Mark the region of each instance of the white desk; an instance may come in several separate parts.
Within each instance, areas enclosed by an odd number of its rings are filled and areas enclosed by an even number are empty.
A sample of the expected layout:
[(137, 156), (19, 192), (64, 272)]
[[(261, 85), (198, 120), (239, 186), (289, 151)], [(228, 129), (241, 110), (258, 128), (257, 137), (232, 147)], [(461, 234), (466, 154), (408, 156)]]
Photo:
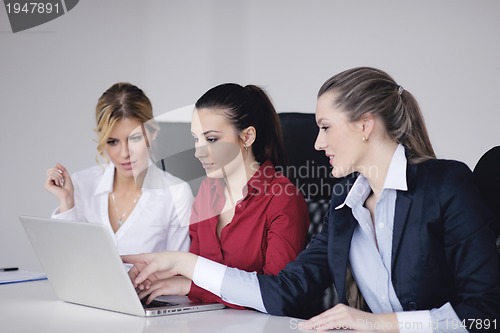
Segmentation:
[(173, 332), (177, 333), (192, 332), (208, 333), (217, 332), (245, 332), (252, 333), (267, 332), (271, 333), (292, 332), (298, 333), (303, 331), (298, 329), (297, 325), (300, 320), (288, 317), (281, 317), (264, 314), (255, 311), (226, 309), (203, 312), (171, 315), (151, 318), (144, 318), (87, 307), (64, 302), (57, 299), (48, 280), (4, 285), (0, 285), (0, 333), (84, 333), (134, 333)]

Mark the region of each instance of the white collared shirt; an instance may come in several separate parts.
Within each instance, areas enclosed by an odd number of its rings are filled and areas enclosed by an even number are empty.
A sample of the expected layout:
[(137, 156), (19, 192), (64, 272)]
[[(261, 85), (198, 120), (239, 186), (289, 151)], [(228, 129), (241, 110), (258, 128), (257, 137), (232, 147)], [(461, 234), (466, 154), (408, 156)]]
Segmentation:
[(105, 166), (96, 166), (77, 172), (71, 176), (75, 189), (75, 206), (62, 214), (55, 210), (51, 218), (81, 221), (103, 224), (107, 226), (120, 255), (175, 250), (187, 251), (189, 247), (189, 219), (191, 212), (193, 197), (190, 187), (187, 183), (167, 172), (162, 171), (154, 165), (150, 165), (143, 183), (142, 193), (134, 208), (129, 214), (124, 224), (114, 233), (110, 225), (108, 208), (109, 196), (113, 189), (113, 182), (115, 169), (114, 164), (110, 163)]
[(343, 203), (334, 209), (338, 209), (346, 205), (351, 208), (353, 215), (358, 222), (352, 237), (349, 260), (354, 278), (364, 298), (371, 310), (375, 313), (397, 312), (403, 310), (391, 281), (391, 270), (392, 242), (395, 206), (397, 190), (407, 191), (406, 168), (407, 162), (403, 146), (398, 145), (390, 164), (379, 200), (376, 204), (374, 223), (368, 209), (364, 207), (364, 203), (372, 191), (367, 179), (362, 174), (358, 177)]

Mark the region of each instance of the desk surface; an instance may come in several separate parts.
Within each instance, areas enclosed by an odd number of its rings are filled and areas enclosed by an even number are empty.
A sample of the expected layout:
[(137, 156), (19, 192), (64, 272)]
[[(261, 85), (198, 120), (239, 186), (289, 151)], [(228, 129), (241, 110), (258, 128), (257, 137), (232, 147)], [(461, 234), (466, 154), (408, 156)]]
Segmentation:
[(150, 318), (139, 317), (98, 309), (67, 303), (57, 299), (48, 280), (4, 285), (0, 285), (0, 332), (30, 333), (34, 332), (45, 333), (95, 333), (106, 332), (135, 333), (174, 332), (178, 333), (189, 332), (247, 332), (251, 333), (268, 332), (305, 332), (298, 329), (297, 325), (300, 320), (288, 317), (281, 317), (264, 314), (255, 311), (226, 309), (194, 313), (179, 314)]

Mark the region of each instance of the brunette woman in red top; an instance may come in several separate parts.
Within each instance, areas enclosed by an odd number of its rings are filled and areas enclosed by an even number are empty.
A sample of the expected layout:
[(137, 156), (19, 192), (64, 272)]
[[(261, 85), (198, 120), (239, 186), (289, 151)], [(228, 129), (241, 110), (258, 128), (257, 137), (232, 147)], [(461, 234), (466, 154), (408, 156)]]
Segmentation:
[[(243, 86), (230, 83), (217, 86), (209, 90), (196, 102), (192, 120), (191, 129), (195, 141), (196, 155), (208, 175), (202, 183), (193, 205), (190, 228), (191, 243), (190, 252), (232, 267), (264, 274), (275, 275), (299, 254), (304, 249), (309, 222), (308, 212), (305, 200), (296, 187), (284, 176), (275, 170), (275, 165), (284, 165), (284, 149), (279, 118), (268, 96), (261, 88), (251, 85)], [(242, 307), (224, 302), (221, 298), (197, 286), (187, 278), (178, 276), (169, 279), (156, 281), (146, 290), (138, 294), (142, 298), (149, 294), (148, 302), (160, 295), (188, 295), (191, 300), (207, 302), (220, 302), (234, 308)]]

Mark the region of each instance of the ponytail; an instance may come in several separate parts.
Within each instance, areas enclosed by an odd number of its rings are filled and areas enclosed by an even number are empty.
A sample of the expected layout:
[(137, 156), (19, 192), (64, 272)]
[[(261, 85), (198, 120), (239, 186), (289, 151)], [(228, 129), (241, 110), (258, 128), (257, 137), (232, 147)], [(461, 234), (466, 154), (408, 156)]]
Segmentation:
[(392, 126), (395, 136), (396, 141), (404, 146), (408, 153), (408, 160), (412, 163), (417, 164), (426, 160), (431, 159), (436, 157), (434, 152), (420, 108), (414, 96), (409, 91), (403, 91), (400, 97), (401, 101), (400, 105), (400, 109), (396, 108), (395, 113), (401, 112), (404, 116), (402, 118), (401, 125), (396, 124)]
[(416, 164), (436, 157), (426, 128), (424, 120), (417, 102), (413, 95), (395, 82), (388, 74), (378, 69), (366, 67), (358, 67), (340, 73), (332, 77), (323, 84), (318, 93), (318, 97), (327, 92), (334, 92), (335, 99), (334, 103), (348, 114), (350, 121), (359, 120), (363, 114), (369, 113), (379, 116), (384, 123), (388, 135), (406, 148), (409, 162)]
[[(283, 136), (279, 117), (268, 95), (260, 88), (254, 85), (248, 85), (244, 87), (246, 93), (252, 120), (249, 118), (249, 126), (255, 127), (257, 131), (257, 137), (252, 147), (256, 159), (260, 164), (266, 160), (270, 160), (275, 166), (280, 165), (285, 165), (286, 162)], [(251, 126), (250, 121), (254, 123)]]

